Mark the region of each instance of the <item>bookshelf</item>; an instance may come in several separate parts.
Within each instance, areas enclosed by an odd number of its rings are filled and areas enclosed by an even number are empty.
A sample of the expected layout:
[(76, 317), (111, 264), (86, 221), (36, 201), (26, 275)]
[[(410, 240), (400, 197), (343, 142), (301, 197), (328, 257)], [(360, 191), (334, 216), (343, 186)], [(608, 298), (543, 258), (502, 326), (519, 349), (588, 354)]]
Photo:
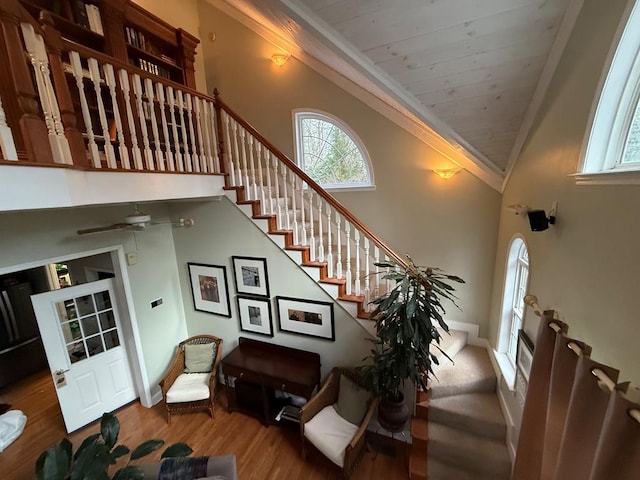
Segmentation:
[(194, 66), (195, 50), (199, 42), (197, 38), (182, 29), (174, 27), (129, 0), (20, 0), (22, 4), (33, 17), (38, 19), (43, 11), (49, 13), (55, 27), (63, 37), (80, 44), (128, 63), (147, 73), (179, 83), (195, 89), (195, 79)]

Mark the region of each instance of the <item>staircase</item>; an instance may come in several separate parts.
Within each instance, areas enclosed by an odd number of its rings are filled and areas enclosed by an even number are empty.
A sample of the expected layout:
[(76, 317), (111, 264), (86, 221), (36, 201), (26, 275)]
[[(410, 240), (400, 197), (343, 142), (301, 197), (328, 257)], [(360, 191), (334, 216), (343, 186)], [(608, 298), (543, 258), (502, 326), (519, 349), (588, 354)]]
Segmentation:
[(410, 459), (410, 479), (416, 480), (508, 480), (511, 469), (510, 460), (506, 446), (506, 426), (496, 394), (496, 377), (485, 348), (466, 344), (466, 338), (458, 332), (453, 332), (451, 337), (444, 336), (444, 349), (454, 362), (446, 360), (438, 367), (429, 392), (418, 392), (415, 417), (412, 422), (413, 443)]

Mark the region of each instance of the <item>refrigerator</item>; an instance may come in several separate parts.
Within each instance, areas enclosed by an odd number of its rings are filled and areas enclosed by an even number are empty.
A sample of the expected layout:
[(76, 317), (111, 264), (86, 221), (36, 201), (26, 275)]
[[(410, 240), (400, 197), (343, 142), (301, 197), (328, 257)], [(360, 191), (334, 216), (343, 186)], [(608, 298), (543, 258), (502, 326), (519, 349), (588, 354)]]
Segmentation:
[(17, 284), (0, 287), (0, 387), (13, 383), (47, 366), (47, 361), (30, 297), (33, 293), (30, 283), (17, 283)]

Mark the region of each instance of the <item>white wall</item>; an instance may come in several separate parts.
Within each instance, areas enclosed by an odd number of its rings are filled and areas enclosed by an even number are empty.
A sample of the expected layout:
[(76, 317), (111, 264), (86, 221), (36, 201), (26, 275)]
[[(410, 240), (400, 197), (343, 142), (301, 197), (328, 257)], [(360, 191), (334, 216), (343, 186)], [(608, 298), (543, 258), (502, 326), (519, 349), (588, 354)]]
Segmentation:
[(201, 25), (216, 35), (214, 42), (204, 42), (203, 51), (209, 88), (218, 87), (224, 100), (286, 154), (293, 158), (293, 139), (292, 110), (299, 108), (319, 109), (334, 115), (348, 124), (362, 140), (370, 155), (376, 179), (376, 191), (349, 193), (334, 193), (336, 197), (386, 243), (400, 254), (409, 253), (418, 264), (440, 267), (465, 279), (467, 283), (459, 288), (461, 312), (452, 307), (448, 309), (448, 319), (479, 324), (481, 336), (487, 337), (490, 300), (499, 212), (500, 194), (464, 170), (447, 182), (435, 176), (430, 169), (452, 165), (447, 159), (368, 106), (294, 58), (290, 59), (283, 67), (277, 67), (268, 58), (279, 49), (204, 1), (199, 4)]
[[(150, 385), (154, 388), (172, 357), (177, 341), (187, 337), (181, 294), (170, 227), (166, 225), (156, 226), (140, 233), (122, 232), (93, 235), (80, 237), (75, 233), (77, 229), (120, 222), (132, 209), (130, 205), (6, 213), (0, 213), (0, 272), (4, 273), (21, 269), (22, 264), (48, 263), (53, 260), (105, 247), (123, 245), (126, 252), (137, 252), (138, 263), (127, 268), (132, 291), (134, 311), (141, 337), (143, 355)], [(169, 216), (166, 207), (155, 205), (142, 205), (141, 208), (159, 219)], [(162, 296), (165, 303), (152, 311), (149, 305), (149, 301)]]
[[(336, 303), (334, 307), (335, 325), (335, 341), (326, 340), (278, 331), (275, 297), (280, 295), (309, 300), (334, 301), (321, 288), (227, 199), (223, 197), (222, 201), (173, 203), (172, 208), (176, 216), (193, 217), (196, 225), (190, 229), (176, 229), (174, 233), (176, 256), (189, 335), (210, 334), (224, 338), (224, 355), (238, 345), (237, 337), (241, 336), (318, 353), (321, 357), (323, 377), (334, 365), (359, 365), (370, 349), (369, 342), (364, 340), (368, 333)], [(235, 284), (233, 278), (232, 255), (266, 258), (272, 307), (274, 338), (240, 331), (236, 300)], [(194, 310), (187, 266), (187, 262), (226, 266), (232, 318), (228, 318)]]

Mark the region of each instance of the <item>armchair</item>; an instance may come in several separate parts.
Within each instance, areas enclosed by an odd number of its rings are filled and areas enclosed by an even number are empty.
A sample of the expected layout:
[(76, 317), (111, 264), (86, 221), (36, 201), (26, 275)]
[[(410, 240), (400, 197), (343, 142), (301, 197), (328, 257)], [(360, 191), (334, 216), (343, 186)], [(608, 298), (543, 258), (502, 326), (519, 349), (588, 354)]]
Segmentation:
[[(368, 391), (365, 380), (360, 373), (351, 368), (336, 367), (331, 372), (321, 389), (302, 408), (300, 414), (300, 428), (303, 458), (306, 458), (306, 443), (310, 443), (334, 463), (342, 468), (343, 476), (348, 478), (360, 459), (365, 447), (365, 431), (377, 407), (378, 399)], [(345, 402), (352, 404), (356, 411), (349, 407), (345, 408)], [(354, 413), (356, 424), (342, 417), (347, 416), (354, 420)], [(360, 405), (353, 405), (355, 399)], [(349, 413), (345, 414), (347, 409), (353, 410)]]
[[(214, 401), (216, 389), (218, 368), (222, 353), (222, 339), (211, 335), (197, 335), (182, 341), (178, 346), (174, 359), (160, 384), (166, 408), (167, 418), (167, 423), (171, 424), (171, 414), (200, 410), (209, 410), (212, 419), (214, 416)], [(214, 344), (211, 351), (204, 346)]]

